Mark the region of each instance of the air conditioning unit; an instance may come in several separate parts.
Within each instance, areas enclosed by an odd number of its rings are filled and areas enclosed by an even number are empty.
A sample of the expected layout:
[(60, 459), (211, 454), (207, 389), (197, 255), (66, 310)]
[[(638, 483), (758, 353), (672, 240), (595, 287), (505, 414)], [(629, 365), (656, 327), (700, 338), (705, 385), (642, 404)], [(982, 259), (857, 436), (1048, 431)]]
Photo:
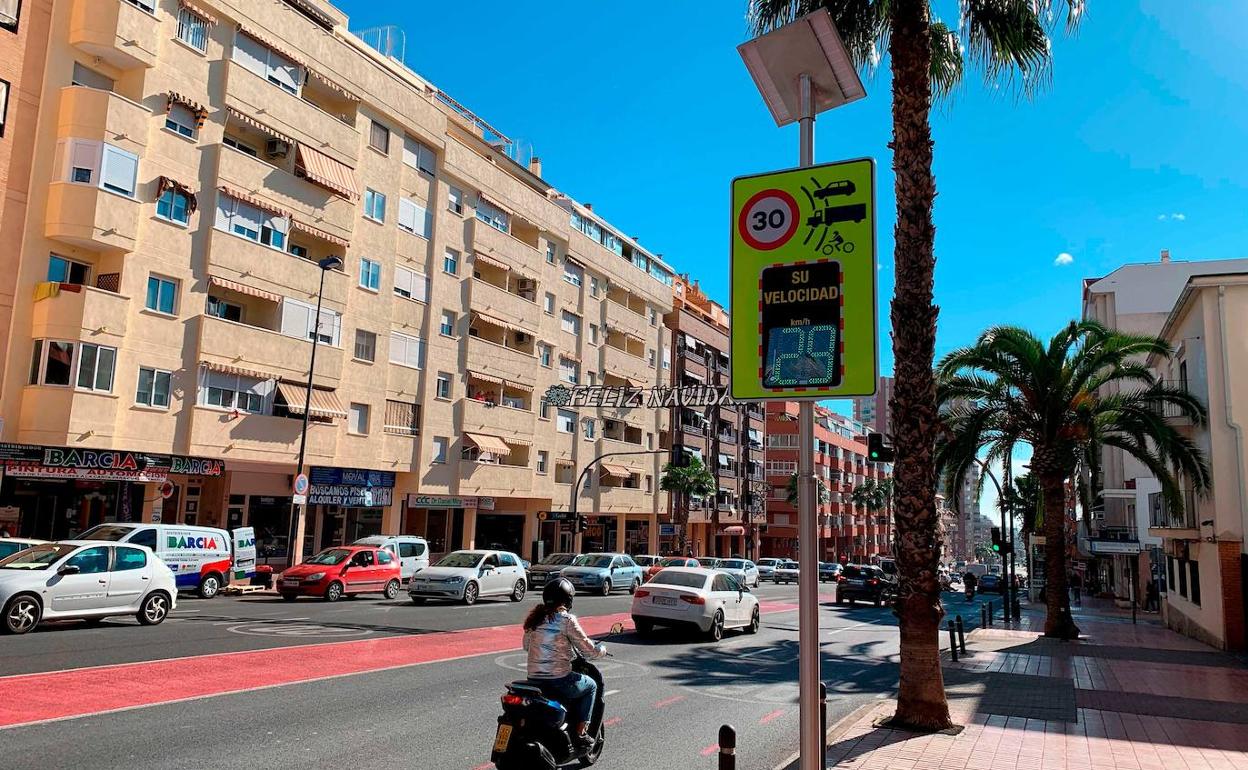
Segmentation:
[(271, 158), (286, 157), (289, 153), (291, 148), (289, 142), (277, 139), (270, 139), (266, 141), (265, 149), (266, 155)]

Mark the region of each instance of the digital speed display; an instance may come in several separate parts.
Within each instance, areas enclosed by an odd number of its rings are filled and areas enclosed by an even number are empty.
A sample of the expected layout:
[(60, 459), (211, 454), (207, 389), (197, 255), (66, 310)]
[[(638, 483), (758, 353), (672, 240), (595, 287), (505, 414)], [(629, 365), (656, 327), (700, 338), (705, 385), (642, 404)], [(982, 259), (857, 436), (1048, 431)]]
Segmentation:
[(763, 346), (761, 379), (764, 387), (774, 389), (818, 388), (839, 386), (842, 375), (841, 350), (841, 265), (835, 261), (820, 261), (804, 264), (776, 265), (763, 269), (760, 281), (760, 332)]

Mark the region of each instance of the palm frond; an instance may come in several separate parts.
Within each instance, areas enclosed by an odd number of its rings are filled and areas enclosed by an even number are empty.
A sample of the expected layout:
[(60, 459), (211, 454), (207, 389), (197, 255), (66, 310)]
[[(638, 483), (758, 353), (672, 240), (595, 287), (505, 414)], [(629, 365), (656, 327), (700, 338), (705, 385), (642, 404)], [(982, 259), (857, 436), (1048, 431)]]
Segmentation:
[(1051, 72), (1051, 46), (1046, 27), (1037, 11), (1034, 0), (962, 0), (961, 34), (966, 43), (970, 59), (982, 68), (987, 82), (1010, 86), (1025, 95), (1030, 95), (1047, 85)]
[(930, 77), (934, 94), (938, 100), (947, 97), (961, 84), (964, 71), (964, 63), (962, 45), (957, 33), (941, 21), (931, 23), (931, 54)]

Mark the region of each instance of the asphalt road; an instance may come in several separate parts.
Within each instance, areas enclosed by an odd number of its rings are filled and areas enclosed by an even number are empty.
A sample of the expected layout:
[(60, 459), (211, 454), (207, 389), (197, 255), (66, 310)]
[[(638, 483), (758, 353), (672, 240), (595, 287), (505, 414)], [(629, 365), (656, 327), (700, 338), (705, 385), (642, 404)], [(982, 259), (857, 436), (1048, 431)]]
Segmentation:
[[(503, 684), (523, 676), (524, 658), (518, 650), (266, 688), (0, 730), (0, 768), (216, 768), (234, 766), (273, 768), (329, 768), (385, 761), (404, 768), (469, 769), (486, 767)], [(629, 632), (606, 639), (615, 656), (602, 664), (607, 683), (608, 746), (597, 768), (715, 768), (713, 747), (720, 724), (732, 723), (739, 732), (738, 768), (770, 770), (793, 752), (797, 737), (797, 615), (795, 586), (764, 586), (757, 592), (765, 605), (781, 610), (765, 614), (759, 635), (731, 634), (718, 644), (664, 632), (646, 641)], [(0, 639), (0, 676), (130, 662), (518, 624), (531, 603), (484, 602), (473, 607), (362, 599), (331, 605), (312, 601), (289, 604), (268, 598), (183, 600), (176, 615), (159, 628), (141, 628), (124, 619), (93, 628), (67, 624), (23, 637)], [(822, 603), (824, 679), (829, 685), (831, 723), (867, 700), (889, 695), (896, 683), (897, 631), (889, 610), (863, 606), (848, 608)], [(629, 596), (577, 597), (576, 609), (583, 618), (628, 612)], [(22, 694), (0, 677), (0, 703), (20, 708)], [(162, 682), (144, 680), (139, 666), (127, 686), (151, 689), (157, 701)]]

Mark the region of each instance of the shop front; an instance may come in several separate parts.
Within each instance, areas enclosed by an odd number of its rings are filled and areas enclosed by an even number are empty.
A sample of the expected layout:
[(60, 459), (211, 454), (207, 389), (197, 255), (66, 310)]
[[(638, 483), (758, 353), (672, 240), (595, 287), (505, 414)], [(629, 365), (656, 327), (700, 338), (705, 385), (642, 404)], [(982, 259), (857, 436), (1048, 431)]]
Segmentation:
[(382, 533), (384, 511), (392, 505), (396, 477), (392, 472), (361, 469), (314, 467), (309, 470), (310, 489), (308, 494), (309, 526), (312, 530), (313, 541), (319, 549), (352, 543), (359, 539)]
[(588, 527), (582, 539), (582, 552), (624, 552), (631, 555), (654, 554), (658, 547), (659, 535), (656, 515), (650, 514), (622, 514), (592, 513), (586, 515)]
[(471, 496), (461, 496), (418, 494), (408, 494), (403, 507), (401, 533), (426, 538), (432, 558), (464, 547), (464, 526), (466, 511), (470, 508), (475, 514), (478, 504), (478, 498)]

